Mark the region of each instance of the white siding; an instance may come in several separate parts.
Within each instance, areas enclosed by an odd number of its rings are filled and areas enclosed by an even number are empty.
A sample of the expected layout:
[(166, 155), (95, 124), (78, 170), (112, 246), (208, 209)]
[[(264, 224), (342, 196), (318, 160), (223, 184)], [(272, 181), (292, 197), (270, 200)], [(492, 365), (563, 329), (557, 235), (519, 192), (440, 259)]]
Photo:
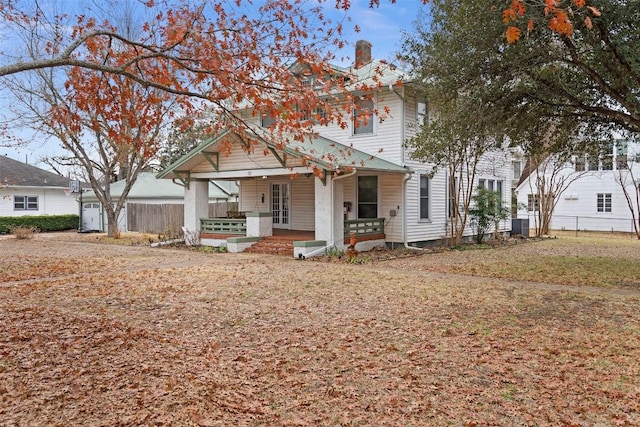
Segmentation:
[[(75, 195), (66, 196), (62, 188), (12, 187), (0, 188), (0, 216), (15, 216), (52, 215), (79, 214), (79, 206)], [(14, 196), (38, 196), (38, 210), (14, 210)]]
[[(402, 197), (402, 190), (404, 174), (388, 174), (380, 176), (379, 188), (380, 192), (379, 199), (380, 206), (379, 213), (381, 217), (385, 218), (385, 232), (387, 241), (402, 242), (402, 206), (403, 202)], [(391, 217), (391, 210), (395, 211), (396, 215)]]
[[(268, 212), (270, 209), (269, 203), (270, 197), (269, 181), (259, 178), (240, 180), (239, 201), (239, 211), (244, 212)], [(264, 203), (262, 198), (264, 194)]]
[(323, 136), (347, 146), (352, 146), (357, 149), (367, 153), (398, 164), (402, 164), (402, 142), (403, 108), (402, 101), (399, 96), (391, 92), (387, 88), (383, 88), (378, 91), (376, 108), (381, 111), (387, 106), (391, 111), (382, 122), (379, 116), (374, 116), (373, 133), (364, 135), (353, 135), (350, 115), (344, 115), (349, 125), (348, 129), (342, 129), (336, 124), (325, 126), (319, 126), (315, 129)]
[[(219, 171), (227, 171), (262, 168), (278, 168), (282, 166), (279, 162), (270, 152), (266, 156), (263, 151), (251, 153), (245, 153), (239, 145), (235, 145), (229, 155), (219, 154)], [(203, 161), (191, 171), (194, 172), (213, 172), (214, 168), (209, 162)]]
[(291, 228), (295, 230), (300, 230), (313, 231), (315, 228), (315, 206), (314, 183), (315, 177), (311, 176), (308, 178), (304, 176), (299, 176), (291, 181)]
[[(585, 174), (570, 184), (560, 196), (555, 207), (551, 223), (551, 230), (579, 230), (632, 232), (632, 216), (621, 187), (616, 178), (618, 171), (593, 171)], [(529, 218), (531, 228), (535, 228), (534, 213), (527, 211), (528, 194), (536, 194), (535, 173), (518, 187), (517, 192), (518, 205), (524, 207), (518, 211), (518, 218)], [(611, 212), (597, 212), (597, 193), (611, 194)], [(634, 176), (640, 176), (640, 164), (634, 164)], [(633, 195), (635, 191), (629, 183), (628, 190)], [(637, 215), (638, 208), (634, 206)]]
[(342, 179), (343, 187), (343, 199), (345, 203), (351, 203), (351, 208), (346, 214), (346, 219), (349, 220), (357, 219), (357, 209), (356, 186), (356, 175)]

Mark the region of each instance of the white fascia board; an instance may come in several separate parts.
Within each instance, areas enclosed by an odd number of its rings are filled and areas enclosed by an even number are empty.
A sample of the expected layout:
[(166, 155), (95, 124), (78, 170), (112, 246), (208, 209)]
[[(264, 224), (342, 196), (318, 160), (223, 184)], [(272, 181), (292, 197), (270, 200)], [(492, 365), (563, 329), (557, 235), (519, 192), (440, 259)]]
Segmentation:
[(313, 169), (305, 166), (295, 167), (290, 169), (276, 168), (255, 169), (247, 170), (222, 171), (213, 173), (209, 172), (192, 172), (189, 177), (192, 179), (228, 179), (259, 178), (265, 176), (282, 176), (284, 175), (313, 173)]

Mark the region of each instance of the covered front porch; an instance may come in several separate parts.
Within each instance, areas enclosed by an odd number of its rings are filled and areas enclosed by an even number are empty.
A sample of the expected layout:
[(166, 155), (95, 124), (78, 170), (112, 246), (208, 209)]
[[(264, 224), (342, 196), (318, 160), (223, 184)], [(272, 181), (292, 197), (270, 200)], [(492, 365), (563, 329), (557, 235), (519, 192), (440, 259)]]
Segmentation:
[[(241, 137), (235, 134), (225, 133), (204, 143), (160, 174), (160, 178), (171, 178), (182, 183), (185, 189), (184, 228), (191, 233), (199, 233), (202, 245), (225, 246), (231, 253), (249, 250), (262, 240), (290, 240), (297, 258), (324, 254), (328, 247), (343, 251), (354, 237), (357, 251), (366, 251), (385, 244), (389, 226), (398, 237), (401, 225), (396, 213), (403, 201), (401, 188), (409, 170), (385, 160), (321, 137), (283, 147), (273, 145), (262, 139), (250, 149)], [(208, 183), (211, 179), (236, 181), (239, 185), (239, 211), (230, 213), (224, 218), (209, 218), (206, 204)], [(221, 146), (235, 145), (229, 152), (221, 153)]]
[[(249, 212), (246, 218), (201, 218), (200, 223), (200, 238), (201, 244), (210, 246), (225, 247), (231, 252), (243, 252), (270, 253), (292, 255), (297, 258), (305, 258), (311, 256), (323, 255), (326, 248), (332, 246), (337, 248), (354, 243), (355, 249), (359, 251), (365, 251), (385, 244), (384, 218), (349, 220), (344, 221), (343, 233), (340, 245), (328, 245), (326, 240), (316, 240), (316, 231), (275, 228), (269, 226), (267, 216)], [(251, 233), (260, 229), (261, 233)], [(263, 218), (261, 227), (259, 218)]]

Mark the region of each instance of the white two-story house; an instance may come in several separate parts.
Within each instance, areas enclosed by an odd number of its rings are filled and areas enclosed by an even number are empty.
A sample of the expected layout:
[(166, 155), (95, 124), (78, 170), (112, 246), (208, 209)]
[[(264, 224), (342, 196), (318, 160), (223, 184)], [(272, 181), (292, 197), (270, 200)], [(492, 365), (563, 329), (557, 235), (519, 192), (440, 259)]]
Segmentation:
[(541, 208), (538, 198), (538, 172), (543, 176), (548, 187), (550, 182), (564, 182), (563, 186), (557, 186), (559, 194), (554, 194), (554, 207), (550, 225), (550, 230), (593, 231), (624, 232), (634, 233), (636, 229), (634, 223), (639, 215), (638, 197), (637, 189), (640, 185), (640, 164), (637, 160), (640, 153), (640, 144), (631, 140), (617, 139), (608, 144), (608, 149), (598, 156), (574, 155), (570, 162), (564, 162), (560, 165), (551, 162), (532, 172), (524, 178), (516, 189), (517, 199), (519, 207), (518, 218), (528, 218), (530, 227), (534, 227)]
[[(348, 127), (332, 124), (317, 126), (318, 136), (313, 141), (295, 142), (283, 147), (263, 138), (264, 150), (256, 149), (249, 152), (241, 149), (242, 140), (224, 132), (199, 146), (160, 173), (158, 177), (182, 181), (185, 186), (185, 228), (187, 232), (200, 231), (203, 244), (226, 245), (231, 252), (243, 250), (265, 236), (298, 232), (294, 244), (296, 257), (321, 254), (329, 247), (344, 248), (355, 237), (357, 250), (366, 250), (376, 245), (415, 246), (447, 238), (448, 208), (447, 179), (444, 170), (432, 175), (432, 166), (413, 160), (404, 145), (405, 140), (413, 135), (427, 113), (427, 103), (418, 96), (407, 73), (371, 58), (371, 44), (360, 40), (356, 46), (355, 66), (348, 71), (362, 82), (373, 75), (376, 69), (383, 71), (369, 108), (387, 112), (384, 117), (376, 117), (372, 112), (370, 119), (362, 123), (355, 113)], [(206, 218), (207, 184), (211, 179), (239, 181), (239, 209), (246, 218)], [(510, 201), (513, 170), (509, 150), (494, 153), (486, 160), (475, 182), (502, 191), (505, 205)], [(235, 145), (226, 155), (221, 153), (223, 139)], [(263, 117), (247, 114), (247, 120), (260, 127)], [(510, 224), (505, 223), (503, 231), (510, 231)], [(315, 173), (308, 167), (315, 166)]]

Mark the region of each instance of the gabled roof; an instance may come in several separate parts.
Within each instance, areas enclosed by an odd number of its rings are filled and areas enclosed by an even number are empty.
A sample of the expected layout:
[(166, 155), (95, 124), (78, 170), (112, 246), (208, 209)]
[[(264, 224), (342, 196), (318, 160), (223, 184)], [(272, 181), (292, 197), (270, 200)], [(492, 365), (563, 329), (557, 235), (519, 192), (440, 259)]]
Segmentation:
[(0, 156), (0, 185), (17, 186), (42, 187), (51, 187), (68, 188), (70, 179), (53, 173), (5, 156)]
[[(361, 170), (397, 173), (409, 173), (410, 169), (321, 136), (307, 137), (304, 141), (294, 141), (282, 147), (263, 138), (257, 137), (257, 140), (267, 148), (280, 152), (292, 157), (304, 159), (305, 163), (333, 172), (355, 168)], [(161, 178), (174, 178), (178, 175), (173, 171), (189, 171), (207, 159), (210, 154), (207, 150), (219, 143), (226, 136), (240, 141), (244, 141), (240, 136), (226, 130), (215, 136), (205, 141), (162, 171), (156, 177)], [(251, 164), (246, 169), (252, 169)]]

